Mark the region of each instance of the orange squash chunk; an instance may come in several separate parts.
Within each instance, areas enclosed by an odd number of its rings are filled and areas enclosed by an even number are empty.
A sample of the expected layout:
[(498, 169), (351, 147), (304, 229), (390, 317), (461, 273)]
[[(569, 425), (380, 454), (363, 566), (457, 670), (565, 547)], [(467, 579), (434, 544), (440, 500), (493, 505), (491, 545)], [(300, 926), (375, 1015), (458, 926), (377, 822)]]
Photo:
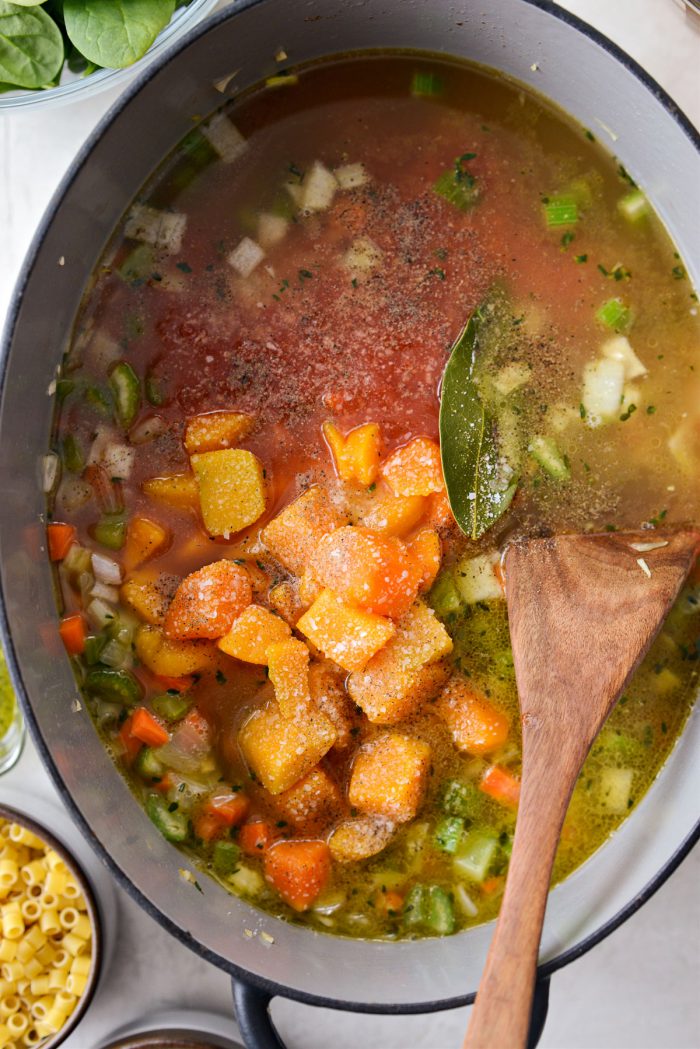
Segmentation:
[(331, 871), (331, 856), (327, 843), (320, 841), (279, 841), (266, 850), (264, 857), (264, 867), (266, 880), (277, 890), (282, 898), (294, 909), (299, 912), (307, 910), (318, 897), (330, 879)]
[(353, 764), (348, 794), (350, 804), (361, 811), (376, 814), (398, 822), (410, 821), (416, 814), (426, 789), (429, 774), (431, 753), (430, 746), (425, 742), (414, 737), (396, 733), (386, 733), (360, 749)]
[(425, 437), (417, 437), (392, 453), (384, 463), (382, 469), (382, 475), (396, 496), (426, 496), (443, 491), (445, 487), (442, 469), (439, 445), (434, 441)]
[(407, 543), (409, 555), (413, 560), (419, 578), (418, 587), (419, 591), (428, 590), (432, 585), (439, 571), (442, 560), (442, 545), (439, 535), (433, 529), (423, 529)]
[(377, 503), (364, 518), (362, 523), (366, 527), (382, 534), (403, 538), (416, 527), (425, 513), (428, 502), (423, 496), (411, 496), (407, 497), (390, 495)]
[(283, 715), (289, 718), (301, 717), (312, 702), (309, 687), (309, 650), (303, 642), (296, 639), (286, 639), (268, 646), (267, 655), (269, 676), (274, 688), (276, 701)]
[(270, 589), (268, 597), (271, 606), (277, 614), (281, 616), (290, 626), (294, 626), (308, 606), (303, 603), (300, 597), (298, 583), (286, 580), (276, 584)]
[(378, 854), (388, 845), (395, 833), (396, 828), (394, 823), (382, 817), (365, 815), (342, 821), (334, 830), (329, 840), (329, 845), (333, 859), (341, 863), (356, 862)]
[(271, 554), (295, 575), (301, 576), (308, 565), (313, 552), (324, 535), (335, 530), (343, 524), (342, 518), (331, 502), (324, 487), (316, 485), (308, 489), (279, 513), (263, 530), (261, 537)]
[(368, 486), (374, 483), (378, 475), (381, 449), (381, 433), (379, 425), (375, 423), (368, 423), (357, 427), (344, 436), (332, 422), (323, 423), (323, 434), (331, 450), (339, 478), (345, 482), (355, 482), (363, 486)]
[(249, 767), (267, 790), (273, 795), (277, 795), (290, 788), (316, 766), (336, 741), (335, 728), (325, 714), (310, 704), (301, 717), (291, 719), (284, 717), (274, 699), (252, 714), (239, 732), (239, 741), (242, 753)]
[(224, 559), (205, 566), (187, 576), (178, 587), (165, 619), (165, 634), (171, 640), (188, 640), (200, 638), (219, 639), (229, 632), (234, 621), (252, 601), (252, 587), (245, 569), (229, 560)]
[(509, 730), (509, 720), (461, 677), (454, 676), (449, 681), (437, 700), (435, 711), (446, 723), (459, 750), (472, 754), (486, 754), (498, 749), (506, 742)]
[(123, 584), (120, 589), (120, 595), (125, 604), (129, 606), (143, 621), (152, 625), (159, 626), (163, 624), (170, 603), (172, 591), (168, 594), (168, 587), (155, 579), (139, 574)]
[(184, 443), (186, 451), (189, 455), (229, 448), (245, 437), (254, 426), (255, 419), (252, 415), (223, 410), (198, 415), (188, 419), (185, 430)]
[(170, 530), (159, 523), (142, 516), (137, 516), (132, 518), (128, 525), (126, 539), (122, 557), (124, 568), (129, 572), (165, 552), (171, 544), (172, 534)]
[(310, 608), (298, 621), (297, 627), (327, 658), (331, 659), (344, 669), (350, 671), (362, 669), (372, 656), (382, 648), (394, 634), (395, 628), (390, 620), (346, 605), (331, 590), (325, 589)]
[(240, 449), (223, 449), (192, 455), (190, 461), (198, 482), (200, 509), (205, 528), (211, 537), (227, 537), (253, 524), (265, 512), (266, 498), (263, 467), (259, 459), (251, 451)]
[(320, 834), (343, 815), (344, 805), (342, 796), (337, 785), (322, 767), (316, 767), (288, 790), (277, 796), (275, 806), (277, 814), (289, 824), (296, 833), (312, 836)]
[(288, 624), (279, 616), (260, 606), (251, 604), (234, 621), (228, 633), (217, 642), (218, 648), (227, 654), (242, 661), (260, 665), (267, 665), (267, 648), (276, 642), (283, 642), (291, 636), (291, 630)]
[(353, 741), (352, 729), (357, 725), (358, 719), (355, 706), (344, 687), (344, 675), (329, 662), (312, 662), (309, 671), (309, 687), (312, 700), (328, 717), (336, 729), (337, 739), (334, 746), (340, 750), (347, 749)]
[(173, 641), (165, 637), (161, 630), (154, 626), (144, 625), (137, 630), (134, 643), (137, 657), (149, 670), (160, 677), (179, 678), (215, 668), (217, 652), (215, 646), (205, 641)]
[(347, 604), (378, 615), (398, 618), (410, 607), (416, 597), (421, 572), (415, 566), (404, 543), (399, 539), (380, 535), (364, 528), (345, 526), (324, 537), (320, 542), (311, 560), (311, 573), (323, 586), (334, 591)]
[(448, 671), (442, 659), (452, 650), (452, 642), (444, 627), (420, 598), (397, 624), (395, 636), (358, 672), (352, 673), (348, 681), (348, 690), (352, 699), (362, 708), (370, 721), (381, 724), (392, 724), (413, 715), (425, 701), (435, 695), (448, 676)]
[(180, 509), (184, 508), (199, 509), (199, 489), (195, 476), (191, 474), (175, 474), (152, 478), (143, 482), (142, 489), (147, 496), (157, 502)]

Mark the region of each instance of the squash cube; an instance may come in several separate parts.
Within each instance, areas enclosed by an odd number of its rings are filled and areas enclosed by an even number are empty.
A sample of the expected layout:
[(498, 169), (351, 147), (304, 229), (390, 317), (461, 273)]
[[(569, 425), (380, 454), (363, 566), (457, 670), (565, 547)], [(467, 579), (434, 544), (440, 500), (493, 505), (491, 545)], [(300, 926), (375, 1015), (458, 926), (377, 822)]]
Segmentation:
[(311, 697), (316, 706), (326, 714), (335, 727), (337, 734), (335, 746), (338, 750), (346, 750), (353, 741), (352, 729), (358, 724), (358, 717), (355, 706), (344, 687), (344, 675), (329, 662), (312, 662), (309, 671), (309, 686)]
[(242, 661), (260, 665), (267, 665), (267, 648), (277, 642), (283, 642), (291, 636), (291, 629), (285, 621), (277, 615), (260, 606), (251, 604), (235, 620), (229, 632), (217, 642), (218, 648), (227, 654)]
[(205, 528), (210, 535), (227, 537), (254, 523), (265, 511), (265, 491), (262, 464), (252, 452), (240, 449), (226, 449), (192, 455), (191, 463), (199, 485), (200, 506)]
[(413, 496), (407, 497), (390, 495), (377, 503), (365, 516), (362, 523), (366, 527), (386, 535), (403, 538), (417, 526), (426, 511), (428, 500), (422, 496)]
[(223, 410), (198, 415), (188, 419), (185, 430), (184, 443), (186, 451), (190, 455), (229, 448), (248, 435), (255, 423), (255, 419), (252, 415)]
[(270, 589), (268, 597), (270, 604), (276, 613), (282, 617), (290, 626), (294, 626), (299, 618), (308, 607), (301, 601), (298, 584), (294, 582), (285, 580), (277, 584)]
[(199, 509), (199, 490), (195, 476), (191, 474), (174, 474), (165, 476), (147, 479), (142, 484), (142, 491), (151, 499), (162, 504), (180, 509), (186, 508)]
[(395, 826), (393, 822), (377, 816), (363, 816), (345, 820), (336, 827), (329, 840), (329, 845), (333, 858), (338, 862), (344, 863), (360, 861), (378, 854), (388, 845), (395, 832)]
[(120, 595), (123, 602), (129, 607), (146, 623), (157, 626), (162, 625), (174, 592), (173, 588), (169, 585), (169, 581), (178, 578), (165, 576), (153, 578), (148, 576), (139, 574), (125, 582), (120, 589)]
[(398, 822), (407, 822), (415, 816), (426, 789), (430, 767), (431, 751), (428, 743), (414, 737), (395, 733), (387, 733), (361, 748), (355, 758), (352, 769), (348, 795), (351, 806), (365, 812), (376, 814)]
[(173, 640), (192, 640), (202, 638), (217, 640), (228, 633), (237, 617), (252, 603), (252, 588), (249, 576), (245, 568), (228, 559), (222, 559), (206, 565), (185, 577), (179, 585), (168, 610), (164, 627), (166, 636)]
[(395, 626), (389, 619), (347, 606), (331, 590), (324, 590), (311, 607), (298, 621), (297, 628), (327, 657), (348, 671), (359, 671), (384, 646), (395, 633)]
[(416, 598), (422, 570), (409, 555), (406, 545), (399, 539), (373, 532), (363, 527), (345, 526), (322, 538), (314, 553), (310, 565), (312, 574), (324, 587), (332, 590), (347, 604), (378, 615), (398, 618), (406, 612)]
[(144, 625), (137, 630), (134, 643), (137, 656), (144, 665), (157, 676), (178, 678), (216, 668), (217, 652), (214, 645), (206, 641), (175, 641), (167, 639), (160, 629), (154, 626)]
[(302, 575), (316, 546), (323, 536), (344, 524), (341, 516), (331, 502), (324, 487), (316, 485), (308, 489), (279, 513), (264, 529), (261, 536), (264, 543), (274, 557), (298, 577)]
[(343, 815), (344, 802), (338, 786), (323, 768), (317, 766), (290, 788), (276, 797), (275, 808), (278, 815), (288, 823), (296, 833), (313, 836), (320, 834)]
[(379, 425), (375, 423), (368, 423), (355, 428), (344, 437), (335, 425), (329, 421), (323, 424), (323, 434), (331, 450), (339, 478), (345, 482), (354, 482), (366, 487), (374, 483), (378, 475), (381, 446), (381, 433)]
[(252, 715), (239, 732), (239, 741), (242, 753), (249, 767), (267, 790), (274, 795), (280, 794), (291, 787), (314, 768), (335, 742), (336, 732), (327, 716), (310, 705), (303, 718), (288, 719), (283, 716), (276, 702), (272, 700)]
[(397, 623), (395, 635), (384, 648), (369, 661), (362, 671), (350, 674), (348, 690), (352, 699), (362, 708), (370, 721), (381, 724), (391, 724), (407, 718), (416, 712), (423, 702), (435, 694), (448, 676), (448, 669), (440, 660), (452, 650), (452, 642), (444, 627), (424, 602), (420, 598)]
[(417, 437), (392, 453), (383, 464), (382, 475), (396, 496), (426, 496), (443, 491), (445, 487), (441, 463), (440, 448), (436, 442), (426, 437)]
[(308, 708), (313, 706), (309, 688), (309, 650), (303, 642), (296, 639), (288, 639), (270, 645), (267, 651), (269, 676), (274, 688), (275, 698), (283, 715), (288, 718), (303, 717)]
[(509, 720), (490, 703), (486, 697), (478, 693), (464, 678), (453, 676), (439, 696), (435, 705), (435, 711), (445, 722), (452, 736), (458, 750), (471, 754), (485, 754), (498, 749), (506, 742), (509, 730)]
[(157, 557), (168, 549), (172, 540), (172, 534), (170, 530), (159, 523), (143, 516), (134, 516), (128, 524), (126, 539), (122, 557), (124, 567), (128, 573), (148, 561)]
[(438, 533), (431, 529), (423, 529), (407, 543), (409, 554), (416, 566), (419, 574), (419, 590), (424, 591), (430, 589), (438, 574), (442, 560), (442, 544)]

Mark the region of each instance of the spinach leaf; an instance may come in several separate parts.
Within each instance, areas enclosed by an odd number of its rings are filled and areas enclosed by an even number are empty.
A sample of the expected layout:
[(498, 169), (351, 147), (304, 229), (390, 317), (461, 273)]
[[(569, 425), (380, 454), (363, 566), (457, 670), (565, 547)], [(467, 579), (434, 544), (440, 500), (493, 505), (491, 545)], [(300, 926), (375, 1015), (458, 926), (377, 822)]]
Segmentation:
[(35, 89), (44, 87), (58, 75), (63, 63), (64, 51), (61, 33), (52, 18), (39, 6), (28, 7), (20, 6), (0, 0), (0, 82), (22, 88)]
[(64, 0), (64, 14), (66, 31), (71, 41), (79, 52), (95, 65), (111, 68), (122, 68), (128, 66), (143, 56), (153, 43), (156, 37), (169, 22), (175, 10), (175, 0), (78, 0)]
[(440, 434), (442, 465), (451, 509), (461, 530), (474, 541), (483, 535), (506, 510), (515, 494), (517, 481), (500, 453), (496, 421), (481, 396), (477, 379), (477, 370), (480, 354), (490, 349), (503, 319), (503, 302), (492, 297), (475, 310), (454, 345), (443, 377), (440, 413)]

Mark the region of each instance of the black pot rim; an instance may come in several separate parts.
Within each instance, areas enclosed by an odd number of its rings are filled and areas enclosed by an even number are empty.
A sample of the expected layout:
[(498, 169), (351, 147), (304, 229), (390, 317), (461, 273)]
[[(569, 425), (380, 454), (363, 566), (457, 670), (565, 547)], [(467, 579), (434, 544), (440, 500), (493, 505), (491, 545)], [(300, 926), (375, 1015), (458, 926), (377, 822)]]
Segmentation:
[[(116, 863), (83, 816), (62, 779), (30, 706), (9, 630), (2, 583), (0, 577), (0, 631), (12, 680), (19, 694), (33, 741), (67, 809), (93, 849), (108, 867), (118, 883), (138, 905), (181, 943), (235, 979), (258, 988), (271, 997), (281, 996), (309, 1005), (368, 1014), (418, 1014), (446, 1010), (472, 1004), (477, 992), (449, 998), (420, 1002), (388, 1004), (347, 1002), (340, 998), (330, 998), (295, 989), (252, 973), (211, 950), (161, 912), (131, 881), (127, 874)], [(156, 73), (188, 47), (191, 42), (243, 11), (263, 4), (267, 0), (237, 0), (236, 5), (208, 18), (142, 72), (109, 109), (86, 140), (52, 197), (32, 241), (14, 289), (0, 346), (0, 393), (3, 389), (10, 345), (25, 287), (41, 249), (44, 238), (65, 194), (81, 169), (88, 162), (94, 146), (131, 100)], [(699, 153), (700, 133), (673, 99), (630, 55), (598, 30), (550, 0), (519, 0), (551, 15), (580, 33), (607, 52), (641, 82), (679, 126)], [(635, 913), (658, 891), (689, 853), (700, 838), (699, 818), (693, 829), (642, 890), (610, 919), (581, 941), (539, 967), (538, 976), (543, 979), (587, 953)]]

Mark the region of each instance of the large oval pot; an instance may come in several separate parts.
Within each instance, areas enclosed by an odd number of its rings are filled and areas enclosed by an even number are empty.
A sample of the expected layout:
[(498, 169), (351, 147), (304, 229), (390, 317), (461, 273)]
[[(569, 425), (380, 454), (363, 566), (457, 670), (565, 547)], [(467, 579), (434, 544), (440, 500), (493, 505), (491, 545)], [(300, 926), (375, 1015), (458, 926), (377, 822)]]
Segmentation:
[[(465, 1004), (473, 999), (493, 928), (487, 925), (444, 939), (390, 943), (345, 940), (288, 925), (256, 910), (203, 876), (201, 894), (178, 874), (185, 860), (153, 827), (112, 763), (83, 708), (79, 708), (72, 671), (58, 641), (52, 577), (45, 553), (39, 464), (49, 442), (52, 403), (47, 391), (67, 344), (83, 290), (113, 228), (135, 193), (164, 156), (192, 127), (194, 115), (205, 116), (222, 103), (221, 82), (237, 71), (233, 83), (240, 90), (275, 71), (274, 53), (282, 43), (293, 63), (353, 49), (396, 47), (448, 52), (500, 69), (550, 97), (608, 144), (650, 197), (685, 259), (696, 286), (700, 281), (700, 165), (697, 134), (665, 95), (635, 64), (608, 41), (554, 5), (538, 0), (333, 0), (244, 0), (201, 29), (159, 65), (149, 69), (95, 132), (61, 186), (38, 233), (18, 285), (6, 333), (0, 425), (0, 539), (2, 592), (11, 671), (24, 698), (36, 743), (82, 829), (134, 897), (174, 935), (215, 964), (256, 987), (309, 1002), (370, 1011), (423, 1011)], [(686, 853), (694, 839), (700, 784), (700, 763), (692, 759), (700, 737), (700, 716), (693, 717), (656, 784), (615, 836), (550, 896), (541, 949), (543, 971), (552, 971), (594, 945), (650, 895)], [(266, 931), (275, 939), (271, 948), (245, 930)]]

